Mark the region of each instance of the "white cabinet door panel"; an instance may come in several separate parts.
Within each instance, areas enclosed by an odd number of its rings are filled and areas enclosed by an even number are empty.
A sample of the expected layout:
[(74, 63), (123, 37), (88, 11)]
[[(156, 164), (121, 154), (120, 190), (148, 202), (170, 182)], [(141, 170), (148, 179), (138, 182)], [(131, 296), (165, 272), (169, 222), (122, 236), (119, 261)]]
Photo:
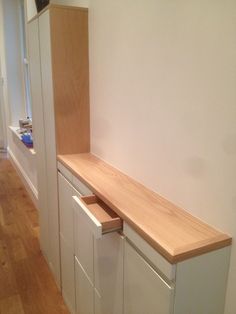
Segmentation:
[(76, 314), (93, 314), (94, 312), (94, 289), (92, 284), (86, 275), (84, 271), (76, 258), (75, 259), (75, 263), (76, 283)]
[[(98, 292), (97, 292), (95, 288), (94, 293), (94, 314), (98, 314), (109, 313), (111, 312), (105, 312), (103, 308), (102, 307), (102, 299)], [(122, 314), (122, 312), (118, 313), (121, 314)]]
[(97, 292), (95, 292), (95, 314), (101, 314), (105, 313), (114, 314), (119, 314), (123, 313), (123, 265), (124, 243), (124, 239), (118, 232), (114, 232), (104, 235), (103, 235), (101, 239), (94, 240), (94, 282)]
[(56, 147), (55, 132), (54, 105), (53, 96), (52, 68), (51, 57), (51, 41), (50, 16), (49, 11), (45, 11), (42, 15), (39, 16), (39, 35), (41, 51), (40, 49), (41, 66), (42, 86), (42, 91), (44, 110), (45, 145), (46, 151), (46, 162), (47, 182), (48, 192), (47, 196), (49, 220), (49, 244), (50, 248), (49, 255), (49, 262), (58, 284), (60, 287), (60, 264), (59, 241), (59, 224), (58, 203), (57, 194), (58, 196), (57, 183)]
[(124, 269), (124, 314), (171, 314), (173, 311), (173, 288), (166, 283), (156, 272), (138, 253), (126, 240), (125, 246)]
[(65, 240), (62, 235), (60, 235), (61, 253), (61, 274), (62, 290), (62, 294), (65, 301), (71, 313), (75, 313), (75, 282), (74, 261), (74, 256), (72, 248), (68, 246)]
[(70, 182), (72, 182), (72, 178), (73, 176), (71, 172), (60, 162), (58, 160), (57, 165), (57, 167), (61, 174)]
[(72, 183), (74, 186), (79, 192), (80, 193), (85, 196), (87, 195), (91, 195), (93, 194), (91, 190), (83, 183), (78, 178), (73, 175), (72, 178)]
[(40, 231), (40, 245), (43, 252), (46, 258), (48, 259), (49, 251), (49, 246), (48, 221), (47, 192), (47, 182), (46, 159), (45, 134), (44, 125), (44, 114), (42, 93), (41, 78), (40, 52), (39, 33), (38, 18), (29, 23), (28, 26), (28, 33), (30, 73), (32, 108), (32, 117), (34, 129), (33, 132), (34, 142), (34, 146), (36, 153), (37, 180), (38, 186), (38, 205), (39, 209)]
[(94, 253), (94, 237), (92, 231), (91, 231), (81, 215), (75, 210), (74, 211), (74, 243), (75, 247), (74, 249), (75, 255), (84, 269), (93, 284), (94, 281), (94, 271), (93, 267)]
[(72, 197), (74, 190), (71, 184), (59, 173), (58, 172), (58, 176), (59, 198), (59, 202), (60, 224), (60, 234), (62, 234), (64, 238), (68, 245), (70, 245), (72, 250), (74, 249), (74, 245), (73, 224), (73, 214)]

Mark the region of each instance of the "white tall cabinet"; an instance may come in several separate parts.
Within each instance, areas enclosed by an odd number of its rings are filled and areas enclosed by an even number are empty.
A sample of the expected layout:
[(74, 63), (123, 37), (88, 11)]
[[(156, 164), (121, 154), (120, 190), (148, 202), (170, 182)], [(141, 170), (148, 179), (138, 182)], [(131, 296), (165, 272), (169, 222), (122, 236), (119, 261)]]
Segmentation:
[[(78, 203), (74, 201), (74, 196), (80, 203), (83, 195), (87, 195), (86, 199), (90, 200), (94, 198), (93, 192), (75, 177), (59, 163), (59, 171), (58, 175), (59, 187), (60, 232), (61, 246), (61, 264), (62, 286), (62, 293), (65, 301), (71, 313), (82, 314), (119, 314), (123, 313), (123, 267), (124, 245), (124, 236), (117, 231), (117, 227), (112, 226), (112, 230), (97, 237), (96, 226), (94, 225), (93, 216), (84, 214), (83, 210)], [(104, 204), (99, 201), (91, 204), (98, 214), (109, 223), (113, 218), (109, 218), (110, 212), (106, 213), (107, 207), (103, 208)]]
[(60, 286), (60, 264), (59, 241), (59, 230), (57, 188), (56, 146), (55, 132), (53, 89), (52, 74), (50, 36), (50, 22), (49, 11), (48, 10), (28, 24), (29, 44), (30, 72), (31, 78), (31, 82), (33, 126), (34, 143), (36, 152), (37, 166), (39, 204), (40, 224), (40, 242), (42, 250), (53, 272), (57, 282)]
[(39, 24), (38, 19), (34, 19), (28, 26), (29, 49), (30, 65), (31, 92), (32, 104), (32, 111), (34, 127), (34, 146), (36, 153), (37, 170), (38, 190), (38, 206), (40, 210), (40, 245), (45, 257), (49, 256), (48, 227), (48, 219), (47, 196), (47, 182), (46, 159), (45, 133), (44, 126), (44, 111), (43, 102), (41, 72), (40, 47), (39, 38)]
[[(89, 152), (89, 107), (88, 84), (88, 14), (87, 9), (55, 5), (50, 5), (28, 23), (28, 38), (30, 73), (32, 101), (33, 136), (37, 162), (38, 188), (40, 227), (40, 243), (42, 251), (55, 277), (57, 284), (61, 287), (59, 218), (58, 197), (57, 163), (56, 159), (57, 154)], [(75, 130), (78, 136), (74, 136)]]

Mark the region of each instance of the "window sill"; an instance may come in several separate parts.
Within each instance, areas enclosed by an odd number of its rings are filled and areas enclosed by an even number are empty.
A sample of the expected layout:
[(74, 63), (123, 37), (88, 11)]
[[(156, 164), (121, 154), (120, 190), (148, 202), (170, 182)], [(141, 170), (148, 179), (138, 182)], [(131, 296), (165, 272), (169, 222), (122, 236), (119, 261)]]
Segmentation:
[(22, 144), (27, 150), (28, 151), (33, 155), (37, 154), (36, 153), (34, 149), (35, 148), (29, 148), (22, 142), (21, 138), (21, 134), (19, 132), (18, 134), (19, 127), (9, 126), (9, 128), (19, 140)]

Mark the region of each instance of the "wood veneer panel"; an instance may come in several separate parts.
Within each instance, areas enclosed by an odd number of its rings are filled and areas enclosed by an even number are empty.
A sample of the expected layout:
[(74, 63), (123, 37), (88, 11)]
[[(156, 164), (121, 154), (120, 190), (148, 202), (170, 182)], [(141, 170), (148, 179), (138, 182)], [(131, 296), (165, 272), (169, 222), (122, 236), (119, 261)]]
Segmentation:
[(90, 148), (90, 132), (89, 109), (89, 71), (88, 48), (88, 11), (84, 9), (52, 6), (50, 10), (51, 40), (54, 99), (55, 120), (57, 151), (60, 154), (85, 152), (89, 152)]
[(218, 231), (165, 199), (104, 162), (91, 154), (77, 154), (71, 155), (58, 156), (58, 160), (71, 170), (75, 176), (88, 185), (91, 190), (118, 214), (123, 219), (127, 222), (153, 247), (171, 263), (175, 263), (231, 244), (232, 239), (227, 235)]

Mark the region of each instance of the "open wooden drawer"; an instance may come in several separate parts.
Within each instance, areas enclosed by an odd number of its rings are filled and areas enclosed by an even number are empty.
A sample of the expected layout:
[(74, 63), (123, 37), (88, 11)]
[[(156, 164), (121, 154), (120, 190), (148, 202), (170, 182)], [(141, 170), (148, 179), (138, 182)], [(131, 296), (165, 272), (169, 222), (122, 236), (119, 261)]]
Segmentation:
[(73, 203), (75, 214), (80, 216), (79, 220), (80, 219), (84, 221), (92, 231), (95, 237), (98, 238), (102, 237), (103, 234), (115, 231), (121, 230), (123, 223), (121, 218), (101, 200), (95, 195), (90, 196), (86, 196), (79, 198), (77, 196), (73, 196)]

